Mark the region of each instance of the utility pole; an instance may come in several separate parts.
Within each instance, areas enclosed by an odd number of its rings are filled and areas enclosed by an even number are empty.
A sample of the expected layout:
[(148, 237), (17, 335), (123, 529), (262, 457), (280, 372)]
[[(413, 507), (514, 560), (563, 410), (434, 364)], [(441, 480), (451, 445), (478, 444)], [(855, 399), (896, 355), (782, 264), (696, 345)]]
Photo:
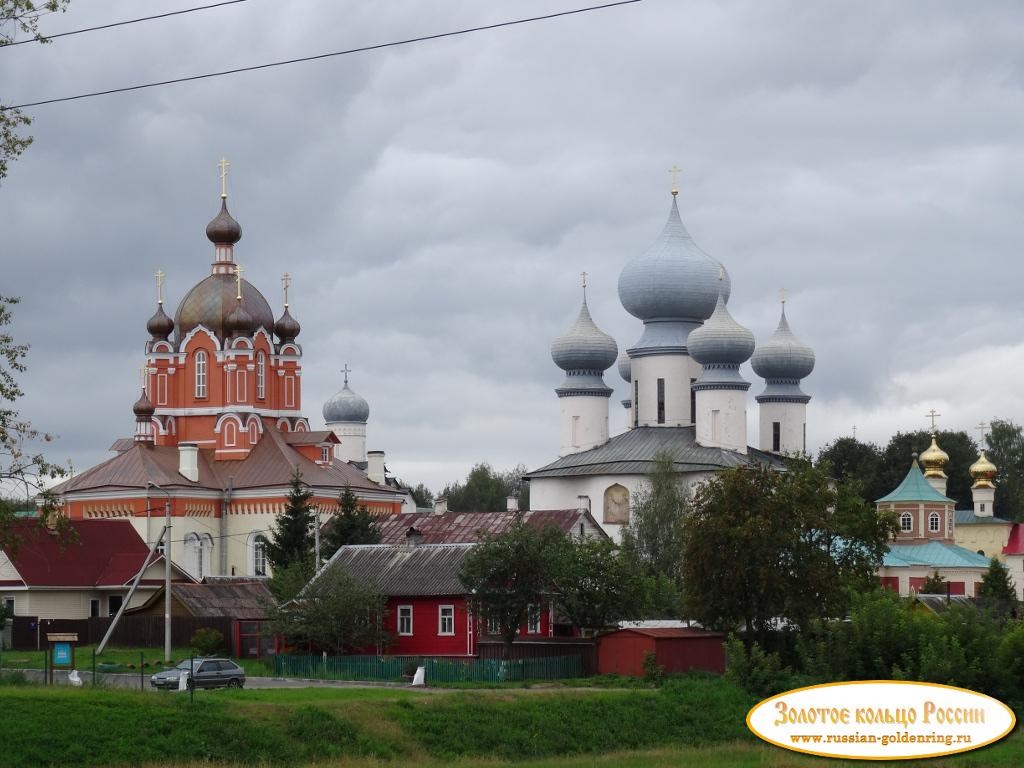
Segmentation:
[(157, 484), (149, 480), (148, 484), (165, 495), (165, 519), (164, 542), (165, 574), (165, 596), (164, 617), (165, 621), (164, 632), (164, 660), (168, 665), (172, 660), (172, 650), (171, 615), (172, 611), (171, 560), (172, 539), (171, 534), (171, 511), (170, 494)]

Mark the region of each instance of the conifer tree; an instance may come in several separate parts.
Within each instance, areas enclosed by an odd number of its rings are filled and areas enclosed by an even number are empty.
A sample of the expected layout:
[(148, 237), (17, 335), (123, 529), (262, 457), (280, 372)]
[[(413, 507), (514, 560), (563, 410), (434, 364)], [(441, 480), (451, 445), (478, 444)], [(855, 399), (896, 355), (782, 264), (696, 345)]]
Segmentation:
[(282, 570), (298, 562), (313, 564), (314, 535), (315, 515), (309, 501), (313, 494), (309, 488), (302, 480), (301, 473), (297, 467), (292, 477), (285, 510), (278, 518), (272, 529), (266, 548), (268, 561), (275, 571)]
[(946, 581), (937, 570), (926, 578), (920, 589), (918, 590), (920, 594), (940, 594), (945, 595), (947, 591)]
[(1016, 590), (1007, 568), (999, 559), (993, 556), (990, 561), (988, 570), (983, 577), (978, 595), (988, 601), (1012, 605), (1016, 603)]
[(346, 486), (338, 500), (338, 510), (325, 532), (324, 541), (325, 546), (324, 557), (329, 559), (341, 546), (357, 544), (379, 544), (380, 536), (374, 517), (367, 507), (358, 503), (358, 499), (350, 487)]

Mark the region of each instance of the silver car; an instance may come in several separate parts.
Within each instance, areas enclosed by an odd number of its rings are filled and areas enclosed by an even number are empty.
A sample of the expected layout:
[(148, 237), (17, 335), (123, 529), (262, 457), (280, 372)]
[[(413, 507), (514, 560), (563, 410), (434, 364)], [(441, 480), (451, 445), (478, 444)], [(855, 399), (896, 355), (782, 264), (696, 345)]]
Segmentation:
[(175, 689), (180, 688), (180, 678), (185, 675), (187, 687), (210, 688), (222, 687), (241, 688), (245, 683), (245, 670), (232, 661), (224, 658), (196, 658), (184, 660), (172, 669), (155, 674), (151, 678), (151, 684), (154, 688)]

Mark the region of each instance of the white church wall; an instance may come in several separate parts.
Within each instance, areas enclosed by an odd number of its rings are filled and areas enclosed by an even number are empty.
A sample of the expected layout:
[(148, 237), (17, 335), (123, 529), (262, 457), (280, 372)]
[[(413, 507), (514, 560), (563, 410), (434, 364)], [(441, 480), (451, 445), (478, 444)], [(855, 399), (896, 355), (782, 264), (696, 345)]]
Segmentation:
[(631, 392), (638, 392), (638, 397), (634, 396), (634, 408), (638, 408), (639, 426), (658, 426), (658, 408), (657, 385), (658, 379), (663, 379), (665, 388), (665, 418), (662, 426), (689, 426), (692, 422), (690, 403), (690, 382), (700, 376), (700, 367), (686, 354), (665, 354), (638, 357), (631, 360), (632, 379)]
[(559, 398), (560, 410), (560, 448), (559, 455), (563, 456), (592, 448), (607, 442), (609, 435), (609, 399), (605, 397), (585, 396), (568, 396)]
[(339, 444), (334, 446), (334, 457), (343, 461), (365, 462), (367, 458), (366, 453), (366, 433), (367, 427), (366, 423), (343, 422), (327, 423), (327, 428), (333, 432), (339, 439)]
[(758, 443), (760, 450), (773, 451), (773, 422), (780, 422), (780, 454), (806, 453), (806, 403), (765, 402), (759, 404), (759, 432)]
[(746, 412), (746, 392), (741, 390), (719, 390), (697, 390), (696, 395), (697, 418), (696, 423), (696, 439), (699, 444), (708, 447), (719, 447), (743, 453), (747, 453)]

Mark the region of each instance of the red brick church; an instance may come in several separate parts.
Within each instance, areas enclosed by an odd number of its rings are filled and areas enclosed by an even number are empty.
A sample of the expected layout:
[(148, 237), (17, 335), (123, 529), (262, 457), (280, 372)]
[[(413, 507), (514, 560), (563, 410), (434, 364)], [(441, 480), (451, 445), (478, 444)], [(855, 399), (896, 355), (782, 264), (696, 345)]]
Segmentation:
[(302, 411), (302, 347), (297, 341), (301, 327), (289, 311), (287, 274), (283, 277), (284, 306), (277, 320), (265, 296), (243, 276), (243, 269), (235, 260), (235, 246), (243, 236), (240, 224), (229, 214), (223, 186), (220, 211), (205, 229), (214, 251), (211, 269), (181, 300), (172, 318), (163, 309), (162, 272), (157, 272), (157, 309), (147, 323), (142, 392), (134, 406), (135, 434), (113, 443), (114, 456), (54, 488), (65, 515), (75, 520), (123, 518), (130, 520), (147, 545), (159, 538), (167, 502), (172, 514), (171, 558), (198, 579), (210, 575), (262, 576), (268, 574), (264, 544), (277, 514), (283, 510), (292, 475), (297, 468), (325, 522), (334, 511), (340, 492), (348, 485), (371, 511), (384, 515), (401, 512), (404, 494), (386, 483), (382, 472), (367, 474), (364, 463), (341, 460), (339, 431), (313, 431)]

